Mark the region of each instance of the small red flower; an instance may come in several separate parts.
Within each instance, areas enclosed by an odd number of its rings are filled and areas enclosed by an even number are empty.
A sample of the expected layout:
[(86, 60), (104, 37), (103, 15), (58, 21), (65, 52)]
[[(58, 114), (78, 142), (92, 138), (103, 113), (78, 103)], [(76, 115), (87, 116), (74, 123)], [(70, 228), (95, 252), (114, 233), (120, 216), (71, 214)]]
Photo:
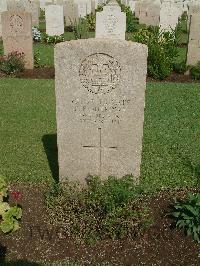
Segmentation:
[(22, 197), (22, 193), (18, 191), (13, 191), (12, 193), (11, 191), (11, 196), (14, 201), (17, 201), (21, 199)]

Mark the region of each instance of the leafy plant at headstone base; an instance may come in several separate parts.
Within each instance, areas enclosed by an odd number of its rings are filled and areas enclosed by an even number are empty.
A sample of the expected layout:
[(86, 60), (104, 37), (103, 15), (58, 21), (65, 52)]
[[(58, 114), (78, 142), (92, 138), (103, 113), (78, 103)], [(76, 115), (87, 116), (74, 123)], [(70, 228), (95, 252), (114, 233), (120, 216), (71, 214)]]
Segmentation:
[(0, 70), (8, 75), (13, 74), (15, 74), (19, 72), (23, 72), (25, 68), (25, 57), (24, 53), (20, 53), (20, 52), (15, 51), (10, 53), (6, 56), (1, 56), (0, 59)]
[(37, 68), (41, 68), (45, 66), (41, 63), (40, 53), (40, 51), (38, 48), (35, 52), (34, 50), (34, 67)]
[(49, 213), (51, 218), (51, 222), (56, 225), (61, 226), (63, 231), (67, 236), (75, 238), (78, 241), (93, 244), (102, 239), (118, 239), (126, 237), (134, 237), (143, 233), (145, 229), (152, 223), (148, 210), (143, 202), (137, 202), (135, 199), (135, 190), (136, 188), (132, 176), (126, 176), (121, 179), (117, 179), (113, 177), (109, 177), (107, 181), (102, 182), (99, 177), (88, 177), (88, 187), (81, 190), (77, 184), (70, 182), (62, 185), (56, 185), (46, 196), (46, 201)]
[(171, 30), (172, 31), (162, 31), (157, 27), (150, 27), (147, 29), (140, 29), (137, 33), (133, 33), (132, 40), (138, 42), (148, 45), (148, 61), (147, 68), (149, 76), (161, 80), (167, 77), (172, 73), (175, 60), (178, 57), (177, 38), (175, 38), (175, 31)]
[(173, 66), (174, 71), (179, 74), (184, 74), (187, 70), (187, 66), (185, 61), (180, 61), (182, 62), (175, 62)]
[(88, 38), (89, 28), (86, 18), (81, 18), (81, 17), (77, 20), (76, 20), (73, 26), (73, 32), (76, 40), (77, 39), (81, 39), (85, 38), (84, 39)]
[(191, 77), (195, 80), (200, 80), (200, 61), (194, 66), (189, 66), (188, 69), (189, 67)]
[(184, 229), (184, 230), (187, 235), (188, 236), (192, 236), (194, 240), (196, 240), (199, 244), (200, 242), (200, 194), (195, 194), (189, 193), (187, 200), (183, 201), (179, 201), (175, 200), (175, 203), (173, 207), (173, 211), (171, 214), (173, 218), (174, 218), (176, 223), (176, 227), (180, 229)]
[[(8, 202), (4, 200), (7, 197), (8, 189), (7, 185), (3, 177), (0, 176), (0, 229), (1, 229), (3, 233), (8, 233), (13, 232), (19, 229), (20, 228), (19, 223), (20, 220), (22, 216), (22, 209), (16, 203), (14, 206), (10, 206)], [(16, 200), (18, 200), (20, 196), (21, 198), (21, 193), (19, 192), (13, 192), (13, 198)]]
[(51, 44), (56, 44), (64, 41), (64, 34), (61, 35), (57, 35), (51, 36), (45, 33), (43, 33), (42, 36), (42, 40), (44, 43)]
[(41, 33), (37, 27), (32, 27), (32, 31), (33, 41), (38, 42), (42, 41), (41, 40)]
[(85, 18), (87, 22), (88, 26), (88, 30), (91, 31), (95, 31), (96, 24), (95, 26), (96, 22), (96, 14), (90, 13), (92, 14), (88, 14)]
[(91, 31), (95, 31), (96, 25), (96, 13), (99, 12), (103, 11), (103, 7), (106, 5), (104, 4), (100, 5), (98, 5), (95, 11), (95, 13), (91, 13), (85, 16), (85, 18), (87, 22), (88, 26), (88, 30)]
[(129, 6), (128, 6), (121, 4), (121, 11), (125, 13), (126, 13), (126, 32), (131, 33), (131, 32), (135, 32), (137, 30), (139, 22), (138, 21), (134, 15), (132, 11)]

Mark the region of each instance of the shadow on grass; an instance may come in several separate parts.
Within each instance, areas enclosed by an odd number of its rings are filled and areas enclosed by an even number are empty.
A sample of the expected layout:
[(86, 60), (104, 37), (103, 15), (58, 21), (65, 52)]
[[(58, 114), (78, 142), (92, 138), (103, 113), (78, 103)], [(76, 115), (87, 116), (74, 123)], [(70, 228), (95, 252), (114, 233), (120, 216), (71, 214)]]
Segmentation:
[(51, 168), (52, 175), (55, 181), (58, 182), (59, 182), (59, 175), (58, 158), (57, 140), (57, 134), (51, 134), (47, 135), (44, 135), (42, 138), (43, 145), (46, 153), (49, 164), (50, 170)]

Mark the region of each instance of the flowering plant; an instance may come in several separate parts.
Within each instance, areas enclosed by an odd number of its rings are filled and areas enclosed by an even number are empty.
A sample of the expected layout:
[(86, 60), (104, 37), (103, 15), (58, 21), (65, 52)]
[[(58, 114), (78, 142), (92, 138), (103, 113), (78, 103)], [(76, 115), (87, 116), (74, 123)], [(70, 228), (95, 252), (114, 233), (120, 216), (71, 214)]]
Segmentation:
[[(21, 220), (22, 215), (22, 211), (21, 206), (20, 208), (16, 202), (14, 206), (10, 206), (8, 202), (3, 200), (5, 199), (3, 198), (7, 197), (8, 189), (7, 185), (4, 179), (0, 175), (0, 228), (3, 232), (4, 233), (14, 232), (20, 228), (19, 223), (20, 218)], [(18, 191), (15, 191), (11, 193), (11, 194), (14, 200), (17, 201), (21, 198), (22, 194)]]
[(0, 70), (8, 75), (18, 73), (23, 71), (25, 66), (25, 56), (23, 52), (13, 51), (7, 55), (1, 56), (0, 59)]
[(32, 27), (32, 31), (33, 41), (38, 42), (42, 41), (41, 40), (41, 33), (37, 27)]

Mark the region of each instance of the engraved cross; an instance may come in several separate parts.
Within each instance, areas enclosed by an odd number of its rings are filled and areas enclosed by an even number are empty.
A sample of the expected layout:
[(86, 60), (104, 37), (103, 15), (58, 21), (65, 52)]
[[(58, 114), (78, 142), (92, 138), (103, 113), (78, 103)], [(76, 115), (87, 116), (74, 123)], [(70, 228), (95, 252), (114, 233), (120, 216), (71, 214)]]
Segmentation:
[(99, 174), (101, 177), (102, 169), (102, 153), (103, 149), (106, 149), (117, 150), (117, 147), (115, 146), (104, 147), (102, 144), (102, 133), (101, 128), (98, 128), (99, 140), (99, 145), (84, 145), (83, 148), (95, 149), (95, 148), (99, 150)]

